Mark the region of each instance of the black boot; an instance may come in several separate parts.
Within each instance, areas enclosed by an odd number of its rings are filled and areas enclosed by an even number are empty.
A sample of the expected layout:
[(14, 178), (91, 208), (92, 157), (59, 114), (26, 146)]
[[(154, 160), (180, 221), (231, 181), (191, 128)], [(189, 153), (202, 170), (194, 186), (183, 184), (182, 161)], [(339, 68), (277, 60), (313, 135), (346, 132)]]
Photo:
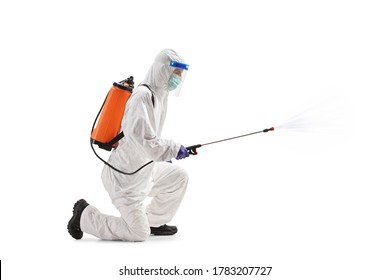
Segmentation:
[(156, 235), (173, 235), (177, 233), (177, 231), (178, 231), (176, 226), (169, 226), (165, 224), (159, 227), (150, 227), (151, 231), (151, 234)]
[(83, 233), (81, 230), (80, 225), (80, 221), (82, 213), (87, 206), (89, 205), (84, 199), (80, 199), (74, 204), (73, 211), (73, 215), (69, 221), (67, 226), (69, 234), (74, 238), (76, 239), (80, 239), (83, 237)]

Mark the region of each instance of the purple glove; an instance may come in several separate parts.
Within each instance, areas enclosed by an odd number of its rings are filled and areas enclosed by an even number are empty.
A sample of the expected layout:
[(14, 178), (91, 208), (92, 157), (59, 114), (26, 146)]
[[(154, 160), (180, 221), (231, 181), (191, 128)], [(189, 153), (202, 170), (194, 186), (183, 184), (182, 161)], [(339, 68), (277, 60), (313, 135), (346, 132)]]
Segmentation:
[(180, 149), (177, 155), (176, 160), (180, 160), (185, 158), (190, 156), (189, 155), (189, 154), (186, 148), (182, 145), (181, 145)]

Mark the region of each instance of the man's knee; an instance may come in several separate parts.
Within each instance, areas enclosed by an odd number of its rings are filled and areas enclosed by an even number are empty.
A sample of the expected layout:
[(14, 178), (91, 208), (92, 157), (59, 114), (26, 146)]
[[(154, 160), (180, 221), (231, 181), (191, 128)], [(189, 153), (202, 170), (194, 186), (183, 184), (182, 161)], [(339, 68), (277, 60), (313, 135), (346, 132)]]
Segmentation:
[(132, 218), (128, 219), (127, 222), (125, 220), (126, 226), (126, 232), (124, 238), (126, 241), (139, 242), (145, 241), (150, 235), (150, 229), (149, 224), (147, 221), (146, 215), (142, 215), (138, 216), (136, 213)]
[(188, 182), (189, 178), (189, 176), (186, 170), (182, 168), (178, 168), (176, 171), (177, 176), (178, 180), (179, 181), (184, 183), (184, 186), (186, 186)]

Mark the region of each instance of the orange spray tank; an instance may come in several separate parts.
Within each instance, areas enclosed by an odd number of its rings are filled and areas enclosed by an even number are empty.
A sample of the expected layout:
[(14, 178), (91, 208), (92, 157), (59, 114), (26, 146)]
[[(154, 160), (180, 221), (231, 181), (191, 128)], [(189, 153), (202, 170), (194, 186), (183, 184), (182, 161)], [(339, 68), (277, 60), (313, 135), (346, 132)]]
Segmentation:
[[(107, 96), (94, 122), (91, 133), (91, 144), (96, 144), (101, 148), (110, 151), (118, 146), (118, 141), (124, 136), (122, 132), (120, 132), (122, 120), (127, 102), (131, 95), (134, 87), (133, 77), (132, 76), (119, 83), (114, 83), (107, 95)], [(95, 127), (98, 117), (99, 119), (96, 127)]]

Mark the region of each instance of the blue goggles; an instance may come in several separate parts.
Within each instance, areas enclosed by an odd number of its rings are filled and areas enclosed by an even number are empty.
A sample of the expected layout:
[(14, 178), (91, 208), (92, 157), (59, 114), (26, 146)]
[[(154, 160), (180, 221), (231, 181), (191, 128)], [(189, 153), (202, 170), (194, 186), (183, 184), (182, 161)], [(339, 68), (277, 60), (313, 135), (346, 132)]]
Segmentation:
[(187, 64), (175, 61), (170, 61), (170, 66), (181, 69), (186, 70), (188, 70), (189, 65)]

